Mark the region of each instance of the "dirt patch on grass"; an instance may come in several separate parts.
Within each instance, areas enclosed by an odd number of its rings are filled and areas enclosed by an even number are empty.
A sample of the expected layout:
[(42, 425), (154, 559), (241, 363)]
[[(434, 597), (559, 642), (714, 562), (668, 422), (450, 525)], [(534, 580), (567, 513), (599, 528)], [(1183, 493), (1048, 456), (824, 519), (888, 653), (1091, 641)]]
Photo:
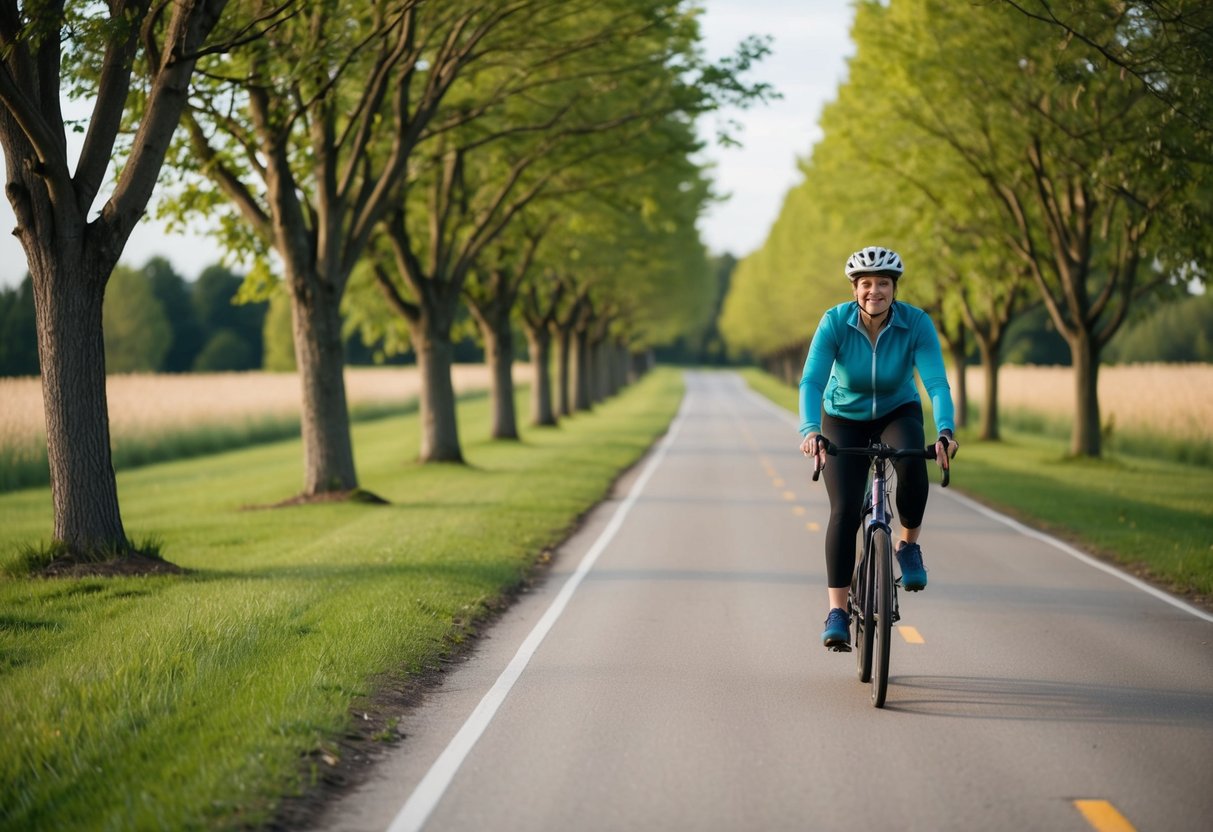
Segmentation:
[(165, 560), (136, 553), (105, 560), (92, 562), (67, 556), (57, 557), (35, 574), (40, 577), (55, 578), (108, 577), (130, 577), (156, 575), (169, 575), (184, 574), (187, 570)]
[(361, 489), (350, 489), (339, 491), (333, 491), (312, 495), (300, 494), (277, 503), (265, 505), (257, 505), (245, 506), (242, 510), (261, 510), (330, 503), (350, 502), (377, 505), (390, 505), (389, 501), (372, 492)]

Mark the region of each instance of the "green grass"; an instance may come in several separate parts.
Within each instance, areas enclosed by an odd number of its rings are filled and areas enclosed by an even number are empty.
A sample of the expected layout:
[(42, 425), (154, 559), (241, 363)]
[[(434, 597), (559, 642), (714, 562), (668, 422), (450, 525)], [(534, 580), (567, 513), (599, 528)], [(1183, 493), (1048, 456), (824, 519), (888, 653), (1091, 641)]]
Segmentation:
[[(436, 665), (488, 610), (523, 579), (542, 552), (562, 539), (580, 514), (604, 496), (619, 470), (635, 461), (668, 424), (682, 394), (680, 376), (660, 370), (617, 398), (554, 428), (525, 430), (522, 442), (477, 440), (488, 434), (488, 402), (484, 398), (461, 403), (460, 424), (468, 465), (417, 465), (417, 416), (360, 423), (353, 432), (362, 485), (391, 501), (391, 505), (337, 504), (245, 511), (292, 496), (302, 479), (300, 443), (292, 441), (126, 471), (117, 477), (128, 536), (160, 540), (164, 558), (190, 570), (185, 576), (62, 580), (0, 578), (0, 827), (27, 829), (227, 828), (264, 823), (283, 794), (297, 793), (324, 770), (323, 753), (337, 754), (353, 708), (381, 685)], [(31, 489), (0, 496), (0, 566), (11, 566), (23, 549), (50, 535), (50, 491)]]
[[(1213, 438), (1174, 437), (1156, 432), (1117, 430), (1114, 421), (1105, 418), (1102, 439), (1103, 449), (1111, 456), (1147, 456), (1193, 465), (1213, 467)], [(1011, 409), (1000, 413), (1000, 431), (1044, 437), (1062, 442), (1068, 448), (1072, 432), (1072, 420), (1024, 410)], [(980, 420), (980, 408), (970, 401), (968, 412), (970, 425), (977, 426)]]
[[(953, 474), (952, 487), (1012, 516), (1060, 536), (1180, 594), (1208, 598), (1213, 595), (1213, 477), (1211, 468), (1147, 456), (1132, 456), (1122, 450), (1098, 460), (1067, 458), (1068, 435), (1026, 433), (1008, 427), (1002, 442), (981, 442), (963, 430), (957, 435), (963, 446)], [(744, 374), (752, 388), (795, 413), (798, 392), (765, 373), (748, 369)]]

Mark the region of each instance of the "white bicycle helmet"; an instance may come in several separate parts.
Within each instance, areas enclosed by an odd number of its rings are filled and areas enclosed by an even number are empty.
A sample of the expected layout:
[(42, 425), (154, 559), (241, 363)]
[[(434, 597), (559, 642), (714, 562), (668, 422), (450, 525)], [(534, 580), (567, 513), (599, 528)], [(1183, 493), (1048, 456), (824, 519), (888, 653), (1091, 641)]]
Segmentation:
[(897, 279), (902, 275), (904, 269), (900, 256), (894, 251), (878, 246), (868, 246), (852, 254), (848, 259), (845, 266), (845, 273), (848, 279), (852, 280), (861, 275), (877, 273)]

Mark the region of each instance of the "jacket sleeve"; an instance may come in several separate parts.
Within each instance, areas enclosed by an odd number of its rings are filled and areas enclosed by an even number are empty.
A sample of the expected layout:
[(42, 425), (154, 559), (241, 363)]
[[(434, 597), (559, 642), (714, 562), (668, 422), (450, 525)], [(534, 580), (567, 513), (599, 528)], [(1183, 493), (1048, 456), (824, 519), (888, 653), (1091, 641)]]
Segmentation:
[(919, 318), (916, 326), (914, 363), (931, 402), (937, 431), (954, 430), (954, 410), (950, 387), (946, 373), (938, 334), (929, 316), (924, 312)]
[(830, 376), (837, 353), (837, 336), (834, 329), (833, 321), (827, 312), (822, 318), (813, 336), (806, 359), (799, 387), (800, 434), (804, 436), (811, 432), (821, 432), (822, 402), (825, 388)]

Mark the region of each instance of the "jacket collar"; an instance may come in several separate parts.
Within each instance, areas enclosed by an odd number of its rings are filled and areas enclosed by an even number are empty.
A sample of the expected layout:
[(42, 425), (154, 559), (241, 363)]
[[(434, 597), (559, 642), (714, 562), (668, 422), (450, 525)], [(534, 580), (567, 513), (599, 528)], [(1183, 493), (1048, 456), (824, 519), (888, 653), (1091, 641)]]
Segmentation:
[[(908, 324), (905, 320), (905, 316), (900, 311), (902, 304), (895, 300), (890, 306), (889, 320), (885, 328), (889, 328), (896, 327), (904, 329), (908, 328)], [(849, 309), (847, 317), (847, 324), (858, 329), (862, 329), (859, 318), (859, 305), (857, 301), (852, 300), (849, 305)]]

